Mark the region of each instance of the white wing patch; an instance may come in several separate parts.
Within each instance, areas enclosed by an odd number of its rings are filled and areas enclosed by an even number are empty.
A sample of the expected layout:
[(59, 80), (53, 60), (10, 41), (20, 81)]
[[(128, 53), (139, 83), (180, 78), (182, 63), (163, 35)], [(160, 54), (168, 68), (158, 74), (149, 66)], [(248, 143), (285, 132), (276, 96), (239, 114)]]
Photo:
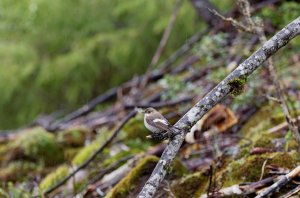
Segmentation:
[(168, 126), (168, 122), (165, 120), (156, 118), (156, 119), (153, 120), (154, 124), (155, 123), (159, 122), (164, 124)]

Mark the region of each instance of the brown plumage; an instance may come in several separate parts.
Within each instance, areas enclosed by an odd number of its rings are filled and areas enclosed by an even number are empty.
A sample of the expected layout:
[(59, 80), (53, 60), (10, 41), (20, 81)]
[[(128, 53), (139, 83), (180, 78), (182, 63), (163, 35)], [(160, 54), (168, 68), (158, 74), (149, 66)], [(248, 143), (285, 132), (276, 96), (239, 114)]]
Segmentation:
[(151, 132), (151, 137), (155, 139), (166, 139), (166, 136), (171, 137), (171, 134), (175, 133), (175, 132), (172, 126), (168, 121), (163, 115), (153, 108), (150, 107), (150, 108), (145, 109), (144, 122), (145, 127)]

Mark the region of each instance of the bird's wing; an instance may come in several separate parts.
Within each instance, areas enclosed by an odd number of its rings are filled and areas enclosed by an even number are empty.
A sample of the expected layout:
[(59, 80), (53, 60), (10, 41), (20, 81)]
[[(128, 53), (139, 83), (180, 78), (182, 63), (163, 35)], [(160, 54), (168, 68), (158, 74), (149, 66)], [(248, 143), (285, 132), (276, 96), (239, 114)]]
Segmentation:
[(165, 119), (159, 118), (157, 118), (153, 120), (153, 123), (155, 126), (156, 127), (163, 130), (170, 130), (170, 126), (171, 126), (167, 120)]

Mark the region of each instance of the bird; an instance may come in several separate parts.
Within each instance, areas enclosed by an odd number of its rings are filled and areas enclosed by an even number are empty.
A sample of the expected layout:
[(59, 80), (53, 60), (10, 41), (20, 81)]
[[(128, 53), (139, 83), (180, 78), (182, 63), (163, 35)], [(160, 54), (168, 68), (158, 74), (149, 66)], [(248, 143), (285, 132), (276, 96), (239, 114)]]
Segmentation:
[(170, 138), (178, 133), (176, 131), (174, 128), (162, 114), (153, 108), (151, 107), (144, 109), (144, 124), (147, 129), (151, 132), (151, 136), (147, 136), (147, 138), (151, 138), (157, 140), (161, 140), (169, 138)]

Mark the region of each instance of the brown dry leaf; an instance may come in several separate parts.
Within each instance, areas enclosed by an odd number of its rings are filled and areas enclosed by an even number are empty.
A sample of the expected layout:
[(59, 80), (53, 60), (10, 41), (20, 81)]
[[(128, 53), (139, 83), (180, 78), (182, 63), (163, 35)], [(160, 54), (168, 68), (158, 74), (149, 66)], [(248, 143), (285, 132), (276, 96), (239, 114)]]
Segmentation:
[(197, 138), (198, 140), (200, 135), (201, 137), (203, 133), (213, 127), (219, 132), (224, 132), (229, 128), (236, 124), (238, 120), (234, 113), (228, 108), (223, 105), (217, 104), (214, 108), (210, 110), (207, 114), (203, 116), (203, 118), (198, 121), (192, 128), (190, 132), (187, 134), (185, 140), (189, 143), (195, 143)]

